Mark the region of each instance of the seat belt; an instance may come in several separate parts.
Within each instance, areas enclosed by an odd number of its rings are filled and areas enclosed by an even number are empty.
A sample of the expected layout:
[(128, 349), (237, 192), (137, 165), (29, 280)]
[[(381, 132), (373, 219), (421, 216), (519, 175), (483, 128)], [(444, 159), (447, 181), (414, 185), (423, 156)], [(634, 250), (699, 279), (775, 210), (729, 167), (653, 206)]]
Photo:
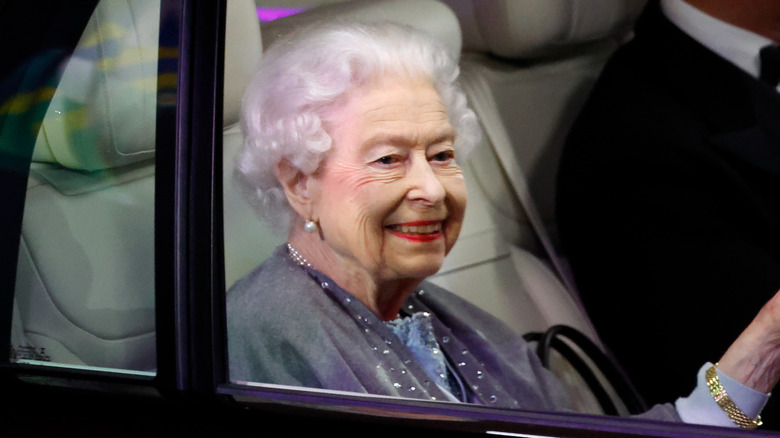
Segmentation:
[(462, 66), (463, 70), (462, 79), (462, 85), (467, 95), (473, 97), (469, 103), (472, 108), (476, 113), (486, 135), (494, 150), (531, 225), (549, 258), (553, 268), (559, 279), (582, 311), (586, 313), (573, 279), (569, 273), (554, 247), (541, 217), (532, 198), (522, 169), (509, 137), (502, 124), (498, 109), (487, 81), (474, 67)]

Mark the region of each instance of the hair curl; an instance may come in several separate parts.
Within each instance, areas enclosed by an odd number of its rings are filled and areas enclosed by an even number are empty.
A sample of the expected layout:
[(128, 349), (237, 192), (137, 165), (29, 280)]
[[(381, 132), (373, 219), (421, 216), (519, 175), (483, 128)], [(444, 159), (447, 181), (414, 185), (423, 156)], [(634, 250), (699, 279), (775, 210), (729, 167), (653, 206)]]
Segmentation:
[(244, 138), (243, 146), (237, 156), (234, 177), (241, 190), (258, 215), (277, 231), (282, 232), (289, 226), (293, 212), (274, 173), (275, 165), (285, 159), (307, 175), (315, 172), (333, 142), (325, 127), (325, 123), (342, 102), (349, 98), (350, 91), (379, 78), (390, 75), (422, 76), (429, 78), (440, 96), (457, 135), (454, 147), (459, 157), (466, 157), (478, 143), (481, 135), (475, 114), (469, 107), (458, 82), (459, 68), (444, 46), (431, 37), (410, 27), (387, 23), (340, 23), (316, 27), (297, 33), (275, 43), (265, 52), (258, 68), (243, 97), (241, 122)]

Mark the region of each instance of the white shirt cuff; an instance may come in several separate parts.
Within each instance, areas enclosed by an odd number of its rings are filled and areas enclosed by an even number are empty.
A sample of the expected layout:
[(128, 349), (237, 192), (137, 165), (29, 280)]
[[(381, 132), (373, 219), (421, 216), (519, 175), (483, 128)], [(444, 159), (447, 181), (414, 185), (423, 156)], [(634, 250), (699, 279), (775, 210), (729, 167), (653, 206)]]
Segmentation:
[[(675, 402), (675, 406), (682, 420), (687, 423), (731, 427), (738, 427), (717, 404), (712, 396), (706, 383), (705, 373), (713, 364), (707, 363), (699, 371), (697, 377), (697, 385), (691, 394), (687, 397), (681, 397)], [(736, 406), (750, 418), (756, 418), (769, 400), (770, 394), (765, 394), (742, 384), (717, 369), (717, 374), (721, 384)]]

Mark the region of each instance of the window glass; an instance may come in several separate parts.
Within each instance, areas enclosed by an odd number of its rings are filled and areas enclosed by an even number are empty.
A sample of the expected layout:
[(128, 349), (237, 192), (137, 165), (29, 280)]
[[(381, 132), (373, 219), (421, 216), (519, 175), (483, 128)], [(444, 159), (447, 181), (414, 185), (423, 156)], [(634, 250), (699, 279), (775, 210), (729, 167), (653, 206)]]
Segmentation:
[[(249, 285), (254, 280), (250, 273), (287, 240), (287, 235), (273, 230), (256, 213), (237, 188), (234, 176), (236, 156), (243, 142), (241, 128), (228, 118), (224, 139), (224, 227), (226, 286), (228, 290), (228, 345), (233, 381), (253, 384), (294, 382), (306, 386), (328, 388), (328, 383), (353, 381), (357, 392), (372, 392), (372, 388), (356, 383), (364, 377), (343, 378), (326, 369), (339, 360), (349, 361), (352, 373), (386, 373), (377, 379), (385, 381), (389, 387), (378, 391), (403, 397), (414, 393), (403, 391), (429, 392), (435, 400), (448, 400), (448, 393), (440, 394), (435, 385), (450, 385), (428, 377), (447, 373), (404, 369), (386, 358), (398, 354), (400, 364), (408, 353), (402, 348), (396, 352), (397, 334), (385, 329), (377, 331), (378, 340), (356, 338), (350, 351), (339, 351), (339, 335), (331, 333), (334, 328), (325, 320), (318, 333), (311, 333), (299, 344), (276, 348), (272, 342), (260, 343), (274, 351), (261, 351), (262, 347), (245, 347), (254, 339), (265, 336), (274, 337), (278, 327), (263, 331), (260, 320), (268, 322), (267, 314), (284, 319), (286, 307), (294, 306), (298, 296), (290, 291), (266, 294), (280, 297), (293, 296), (288, 303), (284, 298), (269, 300), (257, 308), (268, 313), (252, 319), (253, 326), (236, 329), (231, 300), (250, 289), (283, 286)], [(484, 196), (477, 177), (482, 173), (500, 174), (502, 170), (490, 152), (476, 152), (474, 163), (462, 163), (469, 195), (469, 208), (461, 237), (440, 271), (428, 279), (464, 300), (463, 309), (473, 306), (492, 313), (486, 320), (503, 322), (519, 335), (542, 329), (559, 315), (587, 327), (570, 298), (549, 269), (529, 251), (533, 246), (522, 227), (511, 220), (522, 216), (517, 205), (505, 205), (498, 210)], [(263, 41), (266, 45), (289, 30), (285, 28), (284, 18), (328, 2), (281, 2), (266, 1), (255, 3)], [(569, 384), (566, 389), (581, 411), (602, 413), (601, 407), (587, 386), (566, 361), (561, 361), (554, 351), (554, 362)], [(240, 20), (231, 20), (232, 14), (228, 8), (225, 91), (225, 114), (239, 105), (241, 93), (228, 92), (242, 82), (236, 77), (242, 64), (232, 57), (231, 34)], [(479, 384), (489, 381), (488, 372), (477, 366), (471, 372), (480, 382), (459, 381), (490, 403), (500, 397)], [(474, 365), (462, 352), (469, 350), (464, 346), (453, 358), (451, 345), (438, 345), (451, 356), (444, 362), (437, 362), (439, 368)], [(559, 299), (558, 314), (548, 320), (535, 303), (540, 292), (548, 294), (547, 301)], [(369, 321), (372, 316), (355, 311), (346, 311), (339, 318)], [(238, 370), (233, 366), (238, 362), (250, 367), (262, 361), (267, 369)], [(316, 365), (309, 362), (315, 357), (323, 360), (320, 369), (309, 373)], [(273, 376), (259, 381), (243, 377), (249, 375)], [(249, 35), (239, 40), (243, 48), (253, 40)], [(255, 358), (235, 358), (248, 350)], [(277, 322), (284, 327), (295, 327), (289, 320)], [(241, 278), (249, 278), (241, 286), (234, 286)], [(257, 299), (241, 304), (247, 307), (256, 304)], [(245, 33), (250, 26), (242, 23), (239, 28)], [(384, 363), (383, 370), (367, 369)], [(455, 345), (456, 336), (445, 337)], [(506, 220), (506, 210), (514, 217)], [(321, 345), (321, 351), (310, 346)], [(412, 380), (407, 376), (418, 373)], [(335, 204), (332, 208), (346, 208)]]
[[(35, 123), (25, 126), (35, 138), (25, 199), (14, 299), (10, 359), (12, 363), (115, 371), (152, 376), (156, 368), (154, 276), (154, 213), (155, 133), (157, 102), (159, 40), (159, 0), (107, 1), (98, 2), (72, 54), (57, 64), (51, 79), (43, 88), (29, 91), (28, 101), (19, 95), (10, 97), (3, 111), (18, 113), (37, 111)], [(19, 129), (10, 118), (3, 131)]]
[[(525, 394), (553, 399), (547, 408), (593, 414), (630, 415), (647, 409), (610, 365), (598, 352), (603, 350), (583, 309), (545, 255), (545, 241), (534, 231), (534, 211), (522, 205), (507, 171), (517, 170), (501, 160), (485, 139), (467, 160), (458, 161), (465, 177), (468, 205), (459, 240), (438, 271), (427, 279), (434, 285), (454, 294), (445, 302), (416, 293), (400, 314), (406, 321), (384, 325), (356, 301), (355, 291), (344, 290), (307, 266), (306, 256), (285, 245), (289, 235), (275, 231), (262, 220), (265, 199), (252, 208), (235, 184), (236, 166), (251, 168), (253, 160), (235, 161), (244, 140), (237, 119), (226, 118), (223, 161), (225, 286), (227, 291), (228, 354), (231, 382), (250, 388), (292, 389), (341, 396), (357, 393), (413, 398), (424, 391), (432, 401), (476, 401), (483, 405), (524, 409), (524, 399), (513, 405), (501, 399), (516, 388), (498, 388), (532, 375), (536, 386)], [(478, 100), (491, 93), (508, 93), (502, 109), (511, 115), (513, 101), (533, 101), (522, 85), (519, 91), (505, 84), (517, 80), (508, 66), (496, 67), (498, 73), (490, 72), (495, 90), (482, 89), (473, 64), (499, 62), (464, 52), (461, 65), (469, 99)], [(286, 33), (284, 18), (330, 2), (256, 0), (257, 14), (264, 46)], [(566, 69), (540, 67), (539, 75), (576, 88), (589, 86), (612, 47), (595, 47), (592, 61)], [(255, 59), (243, 73), (243, 82), (236, 79), (238, 64), (231, 57), (231, 15), (228, 9), (225, 70), (225, 113), (240, 106), (240, 94), (228, 88), (247, 84)], [(531, 366), (518, 372), (509, 369), (519, 363), (537, 365), (535, 348), (544, 331), (559, 323), (574, 329), (559, 331), (565, 339), (542, 358), (554, 377)], [(432, 234), (431, 224), (394, 225), (394, 231), (410, 234)], [(483, 131), (502, 123), (500, 116), (481, 107)], [(416, 323), (414, 317), (427, 314), (430, 308), (444, 327)], [(332, 195), (327, 204), (343, 213), (351, 206)], [(340, 5), (319, 17), (331, 18), (349, 10), (349, 6)], [(345, 214), (341, 229), (353, 226), (357, 236), (360, 223)], [(471, 360), (476, 355), (499, 357), (494, 364)], [(240, 40), (243, 47), (254, 42), (256, 29)], [(292, 17), (291, 24), (306, 26), (307, 17)], [(306, 274), (314, 280), (300, 293)], [(542, 125), (555, 121), (554, 115), (544, 116)], [(281, 273), (275, 278), (262, 272), (274, 269)], [(360, 117), (351, 117), (351, 126), (359, 126)], [(254, 182), (258, 187), (266, 183), (259, 176)], [(549, 232), (554, 235), (554, 224), (546, 223)], [(578, 344), (585, 337), (596, 342)], [(569, 406), (554, 404), (563, 399)], [(381, 192), (374, 200), (381, 203)], [(454, 335), (442, 333), (449, 328)]]
[[(526, 333), (542, 330), (555, 320), (566, 319), (585, 331), (589, 328), (576, 305), (548, 267), (532, 253), (535, 248), (519, 205), (505, 201), (513, 198), (507, 182), (489, 181), (503, 191), (492, 195), (504, 197), (503, 205), (495, 205), (485, 194), (479, 177), (501, 175), (503, 171), (490, 150), (483, 147), (473, 154), (474, 161), (461, 162), (469, 195), (469, 205), (460, 239), (439, 272), (429, 278), (431, 282), (452, 292), (464, 301), (463, 308), (472, 306), (492, 313), (486, 320), (503, 322), (520, 337)], [(326, 351), (333, 353), (339, 349), (337, 336), (326, 322), (317, 333), (312, 333), (298, 345), (289, 345), (270, 351), (244, 347), (253, 340), (275, 334), (259, 327), (261, 315), (256, 315), (247, 328), (235, 330), (231, 299), (250, 288), (279, 287), (278, 296), (296, 296), (287, 303), (284, 298), (260, 305), (258, 311), (282, 317), (286, 306), (295, 306), (297, 296), (283, 286), (252, 285), (252, 271), (272, 254), (275, 248), (282, 248), (288, 235), (275, 231), (258, 216), (237, 187), (234, 175), (237, 155), (243, 140), (241, 129), (234, 119), (226, 118), (223, 161), (225, 270), (228, 305), (228, 350), (232, 361), (237, 350), (249, 350), (257, 357), (240, 359), (245, 364), (255, 364), (264, 360), (269, 369), (246, 372), (277, 376), (266, 380), (246, 379), (234, 372), (230, 377), (233, 382), (256, 384), (296, 382), (316, 389), (329, 378), (331, 383), (341, 379), (328, 369), (337, 360), (360, 362), (362, 368), (384, 363), (383, 352), (396, 351), (396, 333), (383, 329), (376, 333), (388, 335), (376, 343), (363, 339), (355, 340), (353, 351), (344, 351), (324, 359)], [(225, 69), (225, 115), (239, 106), (241, 94), (231, 89), (241, 84), (245, 86), (254, 71), (252, 62), (240, 81), (240, 68), (246, 65), (245, 58), (232, 56), (231, 33), (238, 29), (245, 34), (237, 46), (244, 48), (256, 38), (249, 33), (250, 26), (232, 15), (228, 8)], [(281, 2), (266, 1), (255, 3), (264, 46), (288, 31), (284, 18), (328, 2)], [(602, 413), (602, 406), (577, 372), (554, 351), (553, 365), (567, 384), (565, 390), (581, 412)], [(402, 376), (408, 372), (388, 362), (381, 372), (388, 374), (380, 379), (405, 390), (423, 392), (423, 385), (434, 385), (434, 379), (425, 378), (433, 372), (417, 370), (419, 379), (413, 381)], [(303, 356), (323, 359), (321, 369), (303, 377), (315, 364), (299, 364)], [(474, 365), (457, 357), (449, 357), (447, 362), (438, 362), (439, 367)], [(360, 321), (367, 317), (358, 311), (348, 311), (339, 317)], [(474, 368), (473, 375), (487, 383), (487, 372)], [(479, 394), (490, 404), (494, 394), (489, 391)], [(322, 355), (318, 353), (304, 344), (322, 346)], [(407, 393), (390, 387), (389, 392), (404, 397)], [(283, 327), (294, 327), (290, 321), (278, 321)], [(356, 384), (356, 392), (373, 392)], [(558, 313), (553, 315), (539, 311), (543, 307)], [(474, 388), (481, 382), (461, 382)], [(618, 409), (625, 413), (626, 409), (618, 399)], [(432, 397), (447, 401), (448, 394)], [(349, 10), (348, 6), (338, 10), (337, 14)], [(451, 345), (439, 345), (449, 352)], [(368, 371), (351, 368), (352, 373)], [(243, 277), (244, 285), (235, 286)], [(439, 394), (435, 387), (429, 393)], [(306, 312), (309, 319), (316, 317)], [(321, 372), (316, 380), (313, 375)]]

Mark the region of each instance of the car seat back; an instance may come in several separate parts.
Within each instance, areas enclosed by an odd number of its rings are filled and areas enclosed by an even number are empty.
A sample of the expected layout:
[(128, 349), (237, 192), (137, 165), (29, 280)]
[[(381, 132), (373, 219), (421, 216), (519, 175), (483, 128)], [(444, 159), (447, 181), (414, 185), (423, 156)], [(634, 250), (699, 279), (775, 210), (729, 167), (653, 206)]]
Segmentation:
[[(490, 246), (497, 249), (490, 270), (509, 263), (504, 254), (509, 253), (516, 277), (501, 273), (502, 281), (523, 286), (499, 290), (495, 299), (501, 308), (522, 332), (562, 324), (574, 327), (599, 345), (599, 338), (585, 312), (565, 261), (558, 255), (554, 205), (555, 178), (559, 156), (566, 134), (608, 57), (629, 36), (632, 24), (644, 4), (644, 0), (606, 0), (590, 1), (568, 0), (443, 0), (457, 15), (464, 34), (461, 82), (485, 132), (484, 145), (466, 164), (474, 189), (478, 188), (481, 205), (476, 213), (484, 216), (474, 222), (491, 231), (474, 237), (483, 246), (492, 239)], [(476, 284), (467, 287), (477, 300), (485, 299)], [(459, 278), (448, 282), (452, 288), (463, 284)], [(557, 373), (565, 380), (572, 375), (564, 371)], [(529, 279), (540, 279), (536, 284), (523, 284)], [(519, 297), (517, 289), (523, 289), (527, 298)], [(475, 213), (472, 204), (467, 215)]]
[[(463, 70), (462, 80), (472, 103), (486, 127), (488, 145), (503, 171), (494, 175), (492, 167), (479, 165), (478, 172), (492, 201), (496, 203), (506, 203), (506, 197), (521, 198), (514, 188), (508, 192), (504, 188), (518, 186), (507, 179), (511, 175), (520, 175), (553, 243), (557, 245), (554, 203), (555, 184), (558, 162), (565, 137), (607, 59), (617, 47), (629, 37), (634, 22), (647, 0), (483, 0), (442, 0), (456, 12), (464, 30), (464, 50), (461, 63)], [(505, 211), (530, 227), (529, 220), (522, 211), (514, 211), (507, 206)], [(509, 148), (504, 151), (498, 143), (508, 143)]]
[[(156, 370), (154, 231), (154, 161), (158, 79), (158, 56), (166, 54), (158, 49), (160, 1), (126, 1), (102, 0), (94, 12), (52, 98), (36, 141), (28, 184), (17, 273), (12, 339), (12, 360), (42, 362), (150, 373)], [(241, 95), (255, 64), (246, 65), (246, 50), (259, 49), (259, 31), (252, 0), (231, 0), (228, 5), (226, 62), (232, 66), (225, 74), (225, 96)], [(238, 105), (225, 105), (225, 120), (235, 122), (239, 111)]]
[(101, 2), (97, 5), (51, 99), (37, 137), (30, 170), (23, 221), (16, 286), (14, 327), (23, 331), (14, 335), (27, 343), (12, 345), (12, 358), (78, 365), (146, 371), (155, 369), (153, 230), (155, 117), (159, 13), (159, 2)]

